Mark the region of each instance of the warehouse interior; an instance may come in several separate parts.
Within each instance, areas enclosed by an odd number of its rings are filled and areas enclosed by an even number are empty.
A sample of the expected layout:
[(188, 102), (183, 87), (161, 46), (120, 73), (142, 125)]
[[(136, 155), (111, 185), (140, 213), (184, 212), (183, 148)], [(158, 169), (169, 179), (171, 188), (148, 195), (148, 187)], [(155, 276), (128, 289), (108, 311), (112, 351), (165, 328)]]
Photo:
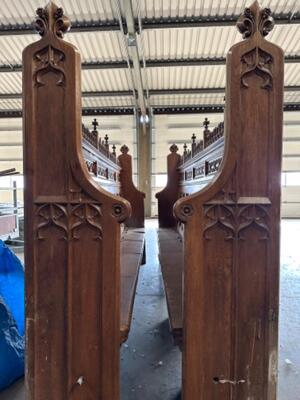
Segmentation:
[[(92, 121), (97, 118), (99, 137), (108, 135), (110, 145), (116, 145), (117, 155), (125, 142), (133, 158), (133, 171), (134, 181), (140, 190), (146, 193), (145, 206), (147, 221), (149, 246), (155, 255), (150, 257), (139, 278), (132, 331), (128, 341), (121, 349), (121, 374), (122, 400), (159, 399), (167, 400), (176, 399), (180, 392), (180, 352), (172, 345), (166, 324), (167, 314), (154, 239), (158, 210), (155, 194), (163, 189), (167, 182), (167, 168), (166, 157), (172, 144), (177, 143), (181, 155), (185, 144), (190, 146), (193, 133), (199, 139), (203, 138), (204, 121), (207, 117), (211, 130), (224, 120), (227, 51), (242, 38), (235, 26), (238, 17), (253, 1), (246, 0), (56, 0), (73, 24), (64, 39), (79, 48), (82, 64), (82, 123), (92, 129)], [(279, 381), (278, 400), (298, 400), (300, 391), (299, 377), (300, 369), (300, 253), (297, 245), (300, 237), (300, 2), (296, 0), (261, 0), (261, 6), (271, 8), (276, 26), (266, 39), (283, 48), (285, 54), (284, 77), (284, 112), (282, 165), (281, 240), (281, 301)], [(22, 52), (25, 47), (39, 39), (33, 24), (36, 9), (47, 4), (47, 0), (1, 0), (0, 5), (0, 171), (16, 169), (8, 175), (0, 177), (0, 239), (7, 242), (23, 262), (24, 185), (23, 170), (22, 81)], [(22, 379), (0, 394), (0, 400), (25, 400), (24, 384)], [(1, 216), (17, 214), (17, 226), (7, 231), (1, 228)], [(144, 306), (148, 307), (147, 317), (143, 322)], [(145, 379), (137, 373), (142, 368), (145, 372)]]

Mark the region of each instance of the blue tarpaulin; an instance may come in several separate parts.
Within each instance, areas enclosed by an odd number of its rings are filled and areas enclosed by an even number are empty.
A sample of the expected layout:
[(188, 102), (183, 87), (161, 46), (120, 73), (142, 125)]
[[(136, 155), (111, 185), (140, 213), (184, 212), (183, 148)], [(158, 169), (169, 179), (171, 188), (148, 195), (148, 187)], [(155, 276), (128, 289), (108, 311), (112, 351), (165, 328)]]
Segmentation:
[(25, 348), (24, 331), (24, 272), (22, 264), (12, 251), (0, 240), (0, 391), (24, 374), (24, 352)]

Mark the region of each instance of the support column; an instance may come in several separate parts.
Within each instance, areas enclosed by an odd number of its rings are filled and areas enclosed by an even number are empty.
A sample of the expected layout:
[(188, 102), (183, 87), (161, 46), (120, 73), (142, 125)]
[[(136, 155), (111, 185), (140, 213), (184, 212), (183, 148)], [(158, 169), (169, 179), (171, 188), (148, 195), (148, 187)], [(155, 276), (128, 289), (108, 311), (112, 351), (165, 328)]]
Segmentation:
[(145, 217), (151, 217), (151, 198), (152, 194), (151, 191), (152, 187), (151, 183), (152, 169), (152, 134), (151, 119), (148, 124), (141, 122), (141, 115), (137, 112), (137, 119), (136, 123), (137, 131), (137, 157), (138, 179), (138, 189), (146, 194), (145, 201)]

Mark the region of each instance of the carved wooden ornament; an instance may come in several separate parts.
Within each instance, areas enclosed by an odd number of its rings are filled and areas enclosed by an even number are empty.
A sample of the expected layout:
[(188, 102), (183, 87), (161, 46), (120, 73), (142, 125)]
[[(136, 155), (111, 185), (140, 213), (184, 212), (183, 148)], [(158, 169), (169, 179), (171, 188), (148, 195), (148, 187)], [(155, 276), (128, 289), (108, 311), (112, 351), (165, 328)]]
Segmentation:
[(283, 73), (284, 59), (282, 50), (264, 38), (274, 25), (269, 9), (261, 10), (256, 2), (239, 18), (238, 27), (245, 40), (233, 46), (227, 55), (227, 75), (225, 121), (225, 152), (221, 167), (212, 182), (202, 191), (177, 201), (174, 207), (175, 216), (185, 223), (184, 249), (185, 255), (184, 289), (183, 396), (184, 400), (245, 400), (250, 399), (275, 400), (277, 376), (278, 302), (280, 214), (282, 125), (283, 111)]
[(26, 302), (26, 329), (27, 345), (26, 382), (27, 398), (31, 400), (93, 400), (119, 400), (119, 394), (120, 270), (120, 223), (130, 215), (130, 207), (128, 202), (101, 189), (90, 176), (84, 162), (81, 147), (81, 65), (80, 56), (76, 48), (61, 38), (71, 25), (61, 9), (51, 2), (45, 9), (38, 9), (36, 27), (42, 38), (25, 49), (23, 55), (23, 90), (25, 186), (25, 226)]

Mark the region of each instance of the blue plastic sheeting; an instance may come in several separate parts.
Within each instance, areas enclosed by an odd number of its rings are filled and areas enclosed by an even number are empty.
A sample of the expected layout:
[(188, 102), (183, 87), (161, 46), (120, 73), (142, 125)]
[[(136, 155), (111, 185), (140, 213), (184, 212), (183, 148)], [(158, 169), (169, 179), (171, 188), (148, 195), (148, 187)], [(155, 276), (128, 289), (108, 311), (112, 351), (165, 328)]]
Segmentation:
[(24, 337), (19, 334), (17, 325), (11, 314), (10, 314), (6, 305), (0, 296), (0, 391), (4, 389), (14, 382), (17, 379), (24, 375), (24, 358), (25, 346)]
[(0, 391), (24, 374), (24, 352), (25, 348), (24, 331), (24, 272), (22, 264), (10, 249), (0, 240)]
[(0, 240), (0, 294), (17, 324), (20, 335), (24, 336), (24, 270), (22, 264), (15, 254)]

